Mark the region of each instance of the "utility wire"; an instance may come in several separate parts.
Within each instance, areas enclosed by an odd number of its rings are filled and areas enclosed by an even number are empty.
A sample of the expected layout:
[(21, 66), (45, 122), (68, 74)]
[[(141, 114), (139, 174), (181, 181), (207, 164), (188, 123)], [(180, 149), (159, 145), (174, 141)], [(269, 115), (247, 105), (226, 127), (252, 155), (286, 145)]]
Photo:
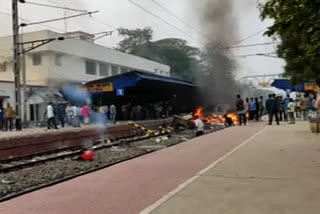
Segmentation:
[[(53, 27), (43, 24), (37, 24), (39, 25), (52, 30), (62, 33), (63, 31), (63, 30)], [(31, 20), (24, 18), (20, 16), (19, 15), (19, 19), (22, 21), (32, 22)], [(10, 16), (11, 18), (12, 14), (6, 12), (0, 11), (0, 14), (7, 15), (5, 16)]]
[(36, 22), (30, 23), (21, 23), (20, 26), (25, 27), (25, 26), (34, 25), (45, 23), (58, 21), (63, 20), (69, 19), (85, 15), (91, 15), (100, 11), (94, 11), (92, 12), (87, 12), (75, 15), (69, 16), (66, 17), (53, 19)]
[(226, 49), (231, 49), (242, 48), (251, 47), (262, 46), (275, 44), (279, 44), (279, 42), (266, 42), (266, 43), (250, 44), (246, 45), (236, 46), (227, 47)]
[(219, 43), (215, 41), (210, 38), (210, 37), (199, 30), (195, 28), (186, 22), (175, 14), (165, 7), (155, 0), (152, 0), (152, 2), (165, 11), (169, 14), (176, 18), (178, 20), (182, 23), (187, 26), (191, 29), (193, 30), (204, 37), (208, 40), (215, 43)]
[[(189, 37), (197, 41), (198, 40), (194, 37), (185, 32), (169, 22), (165, 20), (159, 16), (142, 6), (137, 3), (132, 1), (133, 0), (128, 0), (128, 1), (144, 11), (149, 14), (163, 22), (168, 25), (180, 32)], [(201, 43), (204, 45), (206, 44)]]
[(21, 3), (25, 3), (34, 5), (47, 7), (52, 8), (67, 10), (73, 11), (76, 12), (87, 12), (89, 11), (85, 10), (76, 9), (68, 7), (64, 7), (52, 5), (41, 3), (29, 1), (20, 0)]
[(117, 29), (113, 26), (109, 24), (94, 16), (91, 17), (91, 18), (97, 21), (98, 22), (99, 22), (109, 28), (116, 30)]
[[(116, 30), (117, 28), (105, 22), (93, 15), (92, 14), (91, 18), (96, 21), (104, 25), (109, 28)], [(69, 8), (67, 7), (66, 6), (51, 0), (46, 0), (52, 3), (62, 7), (63, 8)], [(78, 10), (80, 11), (89, 12), (86, 10), (80, 10), (82, 9)]]
[(265, 28), (257, 32), (242, 39), (236, 42), (231, 45), (232, 46), (239, 44), (247, 40), (256, 36), (265, 31), (265, 30), (269, 27)]
[(245, 58), (243, 57), (258, 56), (262, 56), (269, 57), (280, 58), (276, 56), (272, 56), (271, 54), (277, 54), (273, 52), (274, 53), (258, 53), (243, 55), (229, 56), (232, 57), (237, 58), (235, 57), (243, 58), (241, 57)]

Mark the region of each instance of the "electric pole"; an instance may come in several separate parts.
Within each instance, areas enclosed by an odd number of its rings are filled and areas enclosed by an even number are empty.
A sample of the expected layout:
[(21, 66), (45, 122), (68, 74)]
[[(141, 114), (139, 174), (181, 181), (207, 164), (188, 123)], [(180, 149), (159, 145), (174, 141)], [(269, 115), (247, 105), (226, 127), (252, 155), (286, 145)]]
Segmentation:
[(19, 54), (20, 50), (19, 44), (20, 40), (19, 35), (19, 25), (18, 4), (18, 0), (12, 0), (12, 13), (13, 33), (13, 65), (14, 79), (15, 99), (16, 120), (16, 128), (17, 130), (21, 130), (21, 98), (20, 79), (20, 58)]

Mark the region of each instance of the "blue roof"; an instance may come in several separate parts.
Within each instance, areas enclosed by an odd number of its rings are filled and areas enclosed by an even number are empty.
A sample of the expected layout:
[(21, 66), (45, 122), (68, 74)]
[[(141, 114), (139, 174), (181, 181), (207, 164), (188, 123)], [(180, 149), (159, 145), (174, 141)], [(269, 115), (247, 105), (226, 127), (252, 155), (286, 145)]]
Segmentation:
[(133, 87), (137, 85), (140, 82), (144, 80), (156, 81), (159, 82), (185, 86), (192, 87), (196, 87), (194, 83), (187, 81), (169, 77), (157, 75), (152, 73), (139, 71), (132, 71), (127, 73), (114, 76), (100, 79), (88, 82), (86, 84), (104, 83), (106, 82), (111, 83), (112, 81), (114, 89), (121, 89), (129, 87)]
[(309, 82), (303, 82), (297, 85), (292, 85), (290, 81), (291, 80), (285, 79), (277, 79), (270, 85), (277, 88), (283, 90), (287, 91), (288, 90), (292, 91), (303, 92), (305, 88), (305, 83), (311, 83)]

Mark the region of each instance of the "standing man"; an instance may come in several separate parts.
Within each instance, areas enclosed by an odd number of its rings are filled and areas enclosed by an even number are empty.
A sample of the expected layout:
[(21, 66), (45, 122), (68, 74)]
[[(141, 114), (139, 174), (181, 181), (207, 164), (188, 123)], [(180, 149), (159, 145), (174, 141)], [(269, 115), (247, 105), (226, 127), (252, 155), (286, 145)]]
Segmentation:
[(58, 104), (57, 107), (57, 119), (63, 129), (65, 126), (65, 122), (66, 114), (64, 106), (62, 104)]
[(294, 115), (295, 111), (295, 107), (296, 109), (295, 102), (293, 101), (294, 100), (290, 98), (290, 100), (287, 107), (289, 116), (290, 121), (289, 119), (289, 124), (295, 124), (295, 113)]
[(71, 105), (69, 104), (68, 104), (65, 110), (65, 111), (67, 118), (67, 122), (68, 126), (72, 126), (73, 124), (73, 110)]
[(258, 123), (260, 117), (259, 113), (260, 115), (260, 106), (258, 97), (255, 98), (256, 110), (255, 115), (255, 119)]
[(204, 134), (204, 125), (203, 121), (198, 117), (200, 116), (195, 116), (195, 122), (194, 120), (196, 128), (196, 134), (195, 132), (196, 137), (198, 137)]
[(257, 109), (256, 103), (253, 97), (251, 97), (250, 100), (250, 110), (249, 115), (250, 121), (253, 121), (255, 118), (256, 113)]
[(83, 118), (84, 124), (86, 124), (86, 125), (90, 123), (90, 108), (88, 104), (84, 105), (81, 109), (81, 114)]
[(245, 125), (246, 125), (246, 110), (244, 105), (244, 101), (242, 100), (240, 95), (237, 95), (236, 106), (237, 113), (239, 118), (239, 124), (241, 127), (242, 123)]
[(274, 106), (273, 104), (272, 114), (271, 121), (269, 125), (273, 125), (272, 124), (273, 119), (274, 115), (277, 123), (277, 125), (280, 125), (279, 114), (280, 108), (281, 102), (280, 104), (280, 99), (278, 97), (277, 98), (275, 94), (273, 94), (273, 98)]
[(273, 115), (274, 102), (273, 95), (269, 94), (268, 97), (268, 99), (266, 101), (266, 109), (268, 114), (269, 120), (269, 125), (272, 125)]
[(55, 119), (54, 109), (53, 107), (53, 103), (51, 102), (49, 102), (47, 106), (47, 120), (48, 118), (47, 125), (47, 129), (50, 130), (51, 128), (51, 124), (53, 124), (55, 129), (58, 129), (57, 126)]
[(5, 130), (7, 131), (9, 127), (9, 130), (12, 131), (13, 127), (13, 120), (16, 114), (16, 113), (13, 109), (11, 105), (8, 103), (4, 113), (5, 115)]
[(259, 102), (259, 120), (262, 120), (262, 116), (264, 115), (264, 109), (265, 111), (264, 106), (264, 101), (263, 96), (261, 96)]
[(110, 120), (112, 124), (115, 124), (116, 122), (116, 117), (117, 113), (116, 106), (113, 104), (111, 105), (109, 111), (110, 109)]

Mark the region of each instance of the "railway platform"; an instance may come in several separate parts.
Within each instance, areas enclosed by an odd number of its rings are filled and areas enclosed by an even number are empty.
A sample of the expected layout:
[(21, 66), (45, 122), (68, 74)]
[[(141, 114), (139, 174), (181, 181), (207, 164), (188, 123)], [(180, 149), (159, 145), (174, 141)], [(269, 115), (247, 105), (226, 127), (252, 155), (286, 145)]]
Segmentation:
[(308, 129), (307, 123), (301, 122), (292, 126), (286, 125), (267, 127), (262, 123), (256, 123), (243, 127), (234, 127), (193, 139), (184, 143), (149, 154), (84, 176), (1, 203), (0, 214), (107, 214), (156, 214), (233, 213), (247, 214), (254, 213), (317, 213), (320, 208), (320, 173), (319, 169), (320, 165), (320, 136), (312, 134)]
[(303, 213), (314, 214), (319, 213), (320, 207), (320, 136), (311, 133), (307, 123), (300, 122), (296, 125), (290, 126), (284, 125), (277, 127), (269, 127), (260, 134), (252, 139), (243, 147), (229, 156), (219, 163), (211, 165), (210, 167), (198, 174), (190, 185), (184, 184), (182, 188), (177, 189), (173, 192), (140, 213), (142, 214), (192, 214), (196, 213), (203, 214), (210, 214), (214, 213), (225, 214), (229, 213), (246, 214), (299, 214)]

